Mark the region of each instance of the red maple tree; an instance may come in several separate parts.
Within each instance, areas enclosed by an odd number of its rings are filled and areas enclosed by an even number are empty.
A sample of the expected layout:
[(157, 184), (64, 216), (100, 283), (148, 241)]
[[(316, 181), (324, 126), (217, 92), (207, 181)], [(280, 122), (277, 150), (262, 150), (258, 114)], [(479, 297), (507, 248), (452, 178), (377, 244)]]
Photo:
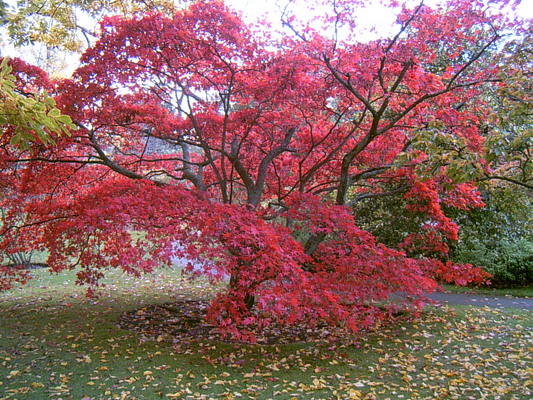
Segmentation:
[[(102, 21), (100, 40), (82, 56), (82, 63), (72, 78), (50, 83), (42, 73), (18, 61), (16, 68), (21, 83), (46, 87), (79, 128), (50, 146), (36, 144), (26, 151), (9, 147), (9, 133), (2, 136), (1, 168), (2, 208), (1, 248), (9, 253), (47, 248), (49, 266), (56, 271), (77, 267), (79, 283), (88, 283), (90, 293), (109, 266), (140, 275), (181, 256), (195, 261), (186, 269), (218, 279), (228, 279), (227, 289), (216, 297), (207, 316), (225, 331), (248, 339), (246, 326), (261, 326), (275, 319), (287, 323), (342, 323), (354, 330), (370, 325), (400, 306), (398, 297), (417, 306), (424, 294), (437, 288), (436, 279), (463, 283), (484, 281), (488, 277), (479, 269), (446, 261), (447, 242), (457, 239), (458, 227), (444, 214), (442, 206), (463, 208), (483, 206), (471, 176), (457, 174), (457, 160), (482, 163), (483, 141), (484, 91), (487, 85), (499, 85), (498, 66), (490, 61), (507, 33), (519, 34), (522, 26), (475, 1), (456, 0), (436, 10), (424, 5), (399, 10), (396, 36), (362, 43), (350, 38), (354, 1), (343, 0), (323, 22), (333, 24), (334, 40), (309, 27), (300, 30), (290, 17), (284, 22), (294, 34), (267, 41), (219, 1), (196, 2), (170, 18), (157, 14), (128, 19), (113, 16)], [(416, 212), (423, 221), (417, 233), (405, 234), (397, 249), (387, 248), (359, 227), (350, 207), (364, 199), (403, 193), (409, 212)], [(430, 141), (442, 150), (431, 152), (421, 144)], [(10, 278), (2, 278), (6, 288)]]

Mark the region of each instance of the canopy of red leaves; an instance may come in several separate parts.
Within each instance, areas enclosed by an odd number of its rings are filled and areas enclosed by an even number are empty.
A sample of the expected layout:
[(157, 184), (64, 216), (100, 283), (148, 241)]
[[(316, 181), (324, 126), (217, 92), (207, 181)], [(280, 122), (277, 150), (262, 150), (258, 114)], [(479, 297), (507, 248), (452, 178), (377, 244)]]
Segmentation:
[[(457, 240), (458, 226), (444, 214), (443, 206), (464, 209), (483, 205), (469, 177), (450, 176), (457, 160), (475, 159), (482, 165), (484, 100), (483, 89), (494, 84), (499, 66), (491, 61), (505, 32), (520, 33), (521, 26), (472, 1), (456, 0), (443, 9), (424, 6), (399, 10), (396, 36), (363, 43), (343, 34), (353, 23), (350, 1), (337, 2), (336, 14), (328, 15), (338, 31), (333, 40), (309, 28), (301, 29), (287, 21), (294, 34), (266, 42), (219, 1), (197, 2), (169, 18), (156, 13), (128, 20), (117, 16), (102, 20), (100, 40), (82, 56), (82, 63), (71, 79), (53, 82), (35, 68), (19, 62), (14, 66), (22, 85), (31, 84), (52, 90), (60, 107), (80, 128), (51, 147), (36, 145), (25, 151), (10, 148), (4, 136), (0, 158), (3, 218), (0, 245), (6, 253), (47, 249), (51, 269), (79, 268), (79, 283), (88, 283), (91, 293), (107, 267), (119, 268), (136, 275), (170, 263), (174, 256), (195, 260), (189, 271), (228, 281), (228, 288), (213, 301), (208, 317), (233, 336), (247, 338), (246, 326), (267, 324), (275, 318), (289, 324), (327, 322), (358, 329), (397, 309), (403, 301), (418, 305), (423, 294), (437, 288), (436, 279), (464, 284), (488, 279), (480, 269), (447, 262), (448, 241)], [(385, 247), (360, 228), (349, 206), (365, 199), (403, 193), (408, 209), (424, 220), (417, 232), (405, 232), (405, 240), (394, 249)], [(444, 141), (438, 154), (412, 145), (422, 136)]]

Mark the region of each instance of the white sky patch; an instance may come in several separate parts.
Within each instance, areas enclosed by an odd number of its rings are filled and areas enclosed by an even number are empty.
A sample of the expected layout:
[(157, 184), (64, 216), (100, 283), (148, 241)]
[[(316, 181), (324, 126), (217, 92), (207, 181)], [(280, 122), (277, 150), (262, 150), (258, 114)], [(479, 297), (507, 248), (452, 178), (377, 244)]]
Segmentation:
[[(262, 18), (273, 25), (275, 29), (281, 29), (281, 17), (284, 12), (288, 12), (296, 15), (298, 21), (305, 23), (317, 16), (322, 16), (329, 11), (321, 8), (310, 9), (309, 2), (299, 0), (225, 0), (226, 4), (232, 8), (243, 13), (243, 18), (245, 22), (252, 23)], [(375, 38), (389, 34), (393, 28), (396, 17), (392, 10), (387, 8), (375, 1), (369, 0), (365, 8), (357, 7), (353, 11), (357, 18), (362, 41), (375, 39)]]
[[(282, 31), (281, 18), (284, 10), (288, 10), (296, 15), (298, 21), (305, 23), (317, 15), (323, 15), (329, 11), (320, 8), (310, 9), (309, 3), (304, 0), (225, 0), (226, 4), (237, 11), (241, 11), (245, 22), (252, 23), (262, 19), (272, 25), (273, 29)], [(379, 4), (379, 0), (367, 0), (365, 8), (356, 8), (352, 11), (357, 18), (357, 40), (363, 42), (394, 34), (398, 30), (395, 26), (395, 15), (393, 11)], [(20, 57), (31, 63), (36, 63), (36, 49), (32, 49), (33, 46), (15, 48), (9, 44), (5, 28), (0, 28), (0, 56)], [(533, 0), (522, 0), (517, 9), (517, 15), (524, 19), (533, 19)], [(65, 63), (67, 67), (63, 72), (67, 77), (77, 67), (78, 62), (75, 56), (69, 55)], [(82, 12), (78, 17), (84, 26), (93, 28), (96, 21), (87, 21)], [(404, 0), (413, 7), (419, 4), (420, 0)], [(424, 3), (429, 5), (436, 4), (440, 0), (425, 0)], [(16, 0), (6, 0), (11, 7), (16, 4)], [(341, 31), (341, 40), (343, 35)]]
[[(244, 20), (249, 23), (254, 22), (263, 17), (275, 27), (281, 27), (280, 17), (285, 9), (292, 11), (300, 21), (307, 21), (314, 16), (326, 11), (319, 9), (310, 10), (308, 6), (309, 3), (304, 0), (225, 0), (225, 3), (236, 10), (242, 11)], [(370, 40), (386, 36), (396, 32), (394, 25), (396, 17), (392, 10), (384, 6), (377, 0), (367, 0), (364, 8), (357, 8), (353, 10), (356, 16), (361, 37), (361, 41)], [(519, 0), (516, 13), (520, 17), (524, 19), (533, 19), (533, 0)], [(431, 6), (436, 4), (449, 2), (453, 0), (424, 0), (424, 4)], [(420, 0), (405, 0), (400, 2), (415, 7), (420, 4)]]
[(517, 15), (522, 18), (527, 19), (533, 19), (533, 1), (529, 0), (522, 0), (518, 6), (517, 9)]

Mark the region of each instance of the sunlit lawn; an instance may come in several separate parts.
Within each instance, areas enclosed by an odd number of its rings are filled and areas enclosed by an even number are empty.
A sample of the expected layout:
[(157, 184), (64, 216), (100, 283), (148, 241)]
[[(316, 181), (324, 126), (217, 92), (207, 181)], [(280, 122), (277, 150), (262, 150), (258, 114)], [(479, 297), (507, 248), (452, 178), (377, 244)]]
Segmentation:
[(36, 272), (37, 278), (23, 288), (0, 294), (3, 319), (0, 328), (0, 399), (324, 399), (530, 399), (533, 395), (532, 331), (533, 319), (527, 311), (456, 308), (429, 310), (416, 320), (403, 320), (391, 327), (383, 327), (371, 335), (339, 343), (318, 342), (281, 345), (245, 345), (206, 341), (173, 342), (171, 338), (149, 337), (119, 328), (117, 324), (122, 314), (154, 303), (167, 303), (183, 293), (192, 298), (212, 296), (213, 290), (206, 282), (189, 282), (175, 272), (167, 270), (139, 279), (112, 273), (97, 302), (84, 298), (82, 288), (74, 286), (72, 274), (50, 276), (44, 269)]

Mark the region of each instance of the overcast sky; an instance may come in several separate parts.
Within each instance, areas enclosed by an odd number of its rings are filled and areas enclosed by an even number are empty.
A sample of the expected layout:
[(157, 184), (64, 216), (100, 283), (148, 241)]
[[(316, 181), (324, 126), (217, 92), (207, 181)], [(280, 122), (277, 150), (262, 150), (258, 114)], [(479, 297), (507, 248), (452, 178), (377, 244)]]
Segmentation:
[[(225, 0), (226, 4), (235, 9), (242, 11), (244, 19), (249, 23), (262, 16), (267, 16), (267, 20), (271, 21), (275, 27), (280, 24), (280, 18), (282, 11), (286, 8), (296, 14), (299, 20), (307, 20), (311, 18), (313, 14), (307, 9), (305, 0)], [(360, 20), (362, 30), (369, 30), (373, 26), (379, 27), (381, 33), (388, 32), (395, 21), (395, 17), (392, 11), (378, 4), (378, 2), (371, 0), (366, 0), (367, 7), (357, 9), (357, 15)], [(315, 10), (314, 13), (321, 13)]]
[[(283, 8), (289, 3), (305, 3), (305, 0), (225, 0), (226, 4), (230, 5), (236, 9), (242, 10), (247, 16), (257, 16), (267, 13), (276, 14), (278, 10)], [(367, 0), (368, 8), (364, 13), (367, 16), (374, 19), (381, 19), (383, 16), (383, 7), (378, 5), (378, 1), (372, 0)], [(533, 18), (533, 2), (530, 0), (518, 0), (519, 4), (519, 13), (526, 18)], [(416, 4), (420, 3), (420, 0), (403, 0), (402, 2), (407, 2), (415, 5)], [(433, 4), (440, 0), (424, 0), (424, 4)]]
[[(245, 21), (250, 23), (256, 20), (262, 16), (266, 16), (267, 20), (271, 22), (274, 28), (280, 28), (280, 18), (282, 11), (288, 6), (290, 11), (297, 15), (298, 20), (309, 20), (312, 16), (312, 12), (306, 9), (305, 5), (310, 3), (303, 0), (225, 0), (226, 4), (235, 9), (242, 11), (243, 15)], [(364, 4), (369, 4), (363, 9), (354, 10), (358, 18), (358, 25), (361, 31), (360, 40), (369, 40), (374, 39), (378, 36), (385, 36), (397, 30), (393, 28), (395, 17), (392, 11), (379, 5), (377, 0), (366, 0)], [(519, 6), (519, 15), (524, 18), (533, 18), (533, 0), (522, 0)], [(15, 56), (19, 56), (22, 54), (8, 45), (5, 36), (1, 55)], [(421, 0), (402, 0), (399, 2), (406, 1), (414, 5), (418, 4)], [(32, 55), (25, 51), (25, 58), (31, 62)], [(424, 0), (425, 3), (430, 5), (440, 0)], [(66, 70), (72, 70), (77, 63), (69, 61), (70, 67)], [(0, 30), (0, 45), (2, 45), (1, 40), (1, 36), (6, 33)], [(371, 27), (377, 28), (377, 32), (371, 33)], [(8, 0), (8, 3), (12, 3), (16, 0)], [(326, 11), (314, 11), (318, 13)], [(68, 74), (70, 71), (64, 71)]]
[[(226, 4), (237, 10), (242, 11), (245, 21), (251, 22), (262, 16), (266, 16), (275, 28), (280, 26), (280, 16), (283, 9), (287, 8), (293, 12), (297, 16), (299, 20), (305, 20), (311, 18), (311, 13), (304, 6), (310, 2), (304, 0), (225, 0)], [(354, 9), (354, 13), (357, 17), (361, 33), (361, 40), (365, 39), (369, 40), (384, 36), (397, 31), (394, 28), (395, 16), (393, 11), (380, 4), (379, 0), (364, 0), (365, 8)], [(518, 15), (523, 18), (533, 18), (533, 0), (516, 0), (519, 2), (518, 11)], [(421, 0), (401, 0), (398, 2), (410, 4), (414, 7), (419, 4)], [(447, 0), (423, 0), (425, 4), (430, 5), (441, 3)], [(372, 27), (377, 31), (371, 32)]]

